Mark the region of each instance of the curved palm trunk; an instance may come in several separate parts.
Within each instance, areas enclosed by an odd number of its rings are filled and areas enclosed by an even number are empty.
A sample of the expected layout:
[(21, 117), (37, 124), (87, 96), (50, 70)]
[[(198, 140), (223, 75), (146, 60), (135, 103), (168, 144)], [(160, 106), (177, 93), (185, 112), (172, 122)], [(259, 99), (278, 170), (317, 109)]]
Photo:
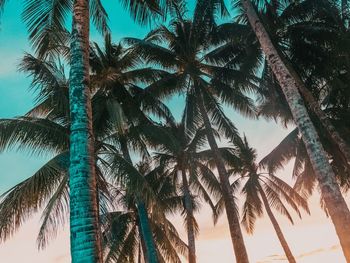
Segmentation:
[(290, 263), (296, 263), (296, 261), (291, 251), (287, 242), (279, 225), (272, 211), (271, 210), (269, 203), (265, 194), (265, 193), (260, 185), (259, 186), (259, 192), (262, 198), (264, 205), (266, 211), (270, 219), (275, 230), (279, 240), (282, 246), (287, 258), (289, 262)]
[(137, 202), (138, 215), (139, 217), (142, 235), (142, 237), (144, 241), (146, 249), (146, 253), (147, 263), (158, 263), (158, 259), (157, 252), (153, 238), (153, 236), (148, 217), (147, 210), (144, 203), (139, 201), (140, 202)]
[(325, 130), (327, 134), (327, 136), (334, 145), (339, 149), (346, 164), (350, 167), (350, 147), (338, 132), (327, 116), (321, 109), (319, 103), (315, 99), (311, 92), (307, 89), (297, 73), (290, 64), (286, 63), (286, 67), (288, 68), (290, 73), (294, 79), (300, 92), (307, 104), (307, 105), (316, 116)]
[[(158, 263), (158, 257), (156, 247), (153, 238), (153, 236), (148, 216), (146, 207), (144, 202), (139, 200), (138, 199), (136, 204), (140, 223), (141, 233), (141, 237), (143, 240), (146, 250), (145, 248), (144, 254), (145, 258), (145, 262), (150, 263)], [(121, 148), (122, 152), (125, 159), (126, 160), (132, 164), (132, 160), (130, 156), (129, 150), (126, 141), (123, 139), (120, 140)]]
[[(147, 252), (145, 251), (147, 251), (145, 243), (142, 232), (141, 226), (139, 223), (138, 227), (140, 238), (140, 250), (139, 252), (143, 251), (142, 252), (143, 258), (143, 262), (146, 263), (148, 263), (148, 259), (146, 254)], [(141, 253), (139, 259), (140, 263), (141, 263), (142, 259), (141, 261)]]
[(89, 84), (89, 0), (75, 0), (74, 3), (71, 48), (71, 62), (69, 90), (71, 126), (70, 143), (70, 168), (69, 172), (70, 176), (69, 182), (70, 192), (70, 223), (71, 257), (73, 263), (83, 262), (88, 263), (102, 262), (102, 256), (101, 241), (98, 218), (99, 210), (97, 203), (97, 181), (94, 164), (94, 153), (92, 125), (92, 117)]
[(249, 21), (258, 39), (265, 54), (269, 64), (273, 72), (280, 84), (290, 108), (296, 124), (302, 136), (304, 142), (311, 162), (320, 186), (322, 195), (325, 201), (327, 209), (335, 227), (338, 236), (345, 256), (348, 262), (350, 262), (350, 213), (346, 203), (340, 191), (339, 185), (337, 184), (334, 173), (328, 161), (328, 159), (316, 131), (312, 123), (302, 99), (298, 91), (297, 83), (277, 52), (266, 31), (259, 19), (252, 4), (249, 0), (240, 0), (243, 6)]
[(183, 169), (180, 171), (182, 178), (183, 186), (185, 203), (186, 215), (187, 219), (187, 223), (186, 228), (187, 226), (188, 246), (188, 257), (189, 263), (196, 263), (196, 255), (195, 234), (194, 223), (193, 206), (192, 201), (190, 193), (189, 186), (186, 175), (186, 173)]
[(232, 243), (236, 258), (236, 263), (248, 263), (249, 261), (241, 229), (240, 224), (238, 213), (234, 200), (234, 198), (230, 184), (228, 174), (220, 152), (214, 136), (212, 130), (211, 124), (205, 108), (202, 94), (199, 91), (199, 104), (200, 112), (202, 116), (204, 123), (207, 137), (209, 145), (213, 153), (214, 159), (216, 164), (222, 190), (222, 193), (225, 205), (226, 213), (228, 221)]

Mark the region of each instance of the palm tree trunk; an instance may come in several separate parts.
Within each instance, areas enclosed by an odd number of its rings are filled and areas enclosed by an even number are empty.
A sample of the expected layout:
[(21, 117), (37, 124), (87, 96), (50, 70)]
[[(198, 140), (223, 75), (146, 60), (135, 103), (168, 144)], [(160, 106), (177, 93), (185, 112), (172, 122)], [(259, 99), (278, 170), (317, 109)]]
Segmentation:
[(187, 179), (186, 173), (184, 169), (183, 169), (179, 171), (181, 173), (182, 177), (184, 196), (185, 205), (187, 221), (187, 225), (188, 247), (188, 253), (189, 263), (196, 263), (196, 253), (195, 236), (194, 221), (193, 208), (192, 199), (190, 194), (189, 185)]
[(157, 252), (153, 238), (153, 236), (151, 228), (149, 221), (146, 207), (144, 203), (139, 201), (137, 203), (138, 214), (141, 228), (142, 236), (144, 240), (146, 248), (146, 252), (147, 262), (150, 263), (158, 263), (158, 259)]
[(342, 137), (338, 132), (325, 113), (321, 110), (319, 103), (315, 99), (311, 92), (307, 89), (297, 73), (290, 64), (285, 62), (288, 69), (289, 69), (290, 73), (296, 82), (298, 89), (306, 102), (308, 107), (316, 116), (325, 130), (327, 134), (327, 136), (334, 145), (339, 149), (341, 153), (345, 163), (350, 167), (350, 148), (346, 141)]
[(69, 90), (71, 126), (70, 143), (70, 168), (69, 172), (70, 176), (69, 182), (70, 190), (70, 228), (71, 254), (72, 262), (97, 263), (102, 262), (102, 258), (101, 239), (99, 227), (99, 209), (97, 203), (98, 196), (96, 191), (97, 181), (94, 164), (94, 145), (92, 127), (92, 116), (89, 85), (89, 0), (74, 0), (71, 48), (71, 62)]
[[(148, 260), (147, 255), (147, 251), (144, 236), (143, 238), (142, 230), (140, 225), (139, 223), (138, 228), (140, 237), (141, 249), (142, 249), (143, 261), (145, 263), (149, 263)], [(140, 256), (140, 260), (141, 262), (141, 258)], [(139, 221), (141, 220), (139, 219), (138, 219)]]
[(290, 263), (296, 263), (296, 261), (291, 251), (287, 242), (279, 225), (269, 205), (269, 203), (265, 194), (265, 193), (260, 185), (257, 187), (259, 188), (259, 192), (262, 198), (264, 205), (266, 211), (270, 219), (275, 230), (279, 240), (282, 246), (287, 258), (289, 262)]
[[(156, 247), (153, 238), (153, 236), (148, 216), (146, 207), (144, 202), (140, 200), (137, 200), (136, 203), (140, 223), (141, 231), (141, 236), (144, 242), (146, 249), (147, 250), (143, 252), (146, 256), (147, 260), (144, 260), (148, 263), (158, 263), (158, 259)], [(123, 137), (120, 140), (121, 150), (123, 154), (123, 156), (128, 162), (132, 164), (132, 160), (129, 151), (126, 141)]]
[(279, 55), (261, 22), (260, 21), (252, 4), (249, 0), (240, 0), (243, 6), (249, 21), (258, 39), (265, 54), (269, 64), (281, 87), (291, 110), (295, 122), (301, 134), (314, 170), (320, 186), (322, 195), (325, 201), (327, 209), (335, 227), (338, 236), (345, 256), (348, 262), (350, 262), (350, 213), (346, 203), (341, 193), (339, 186), (336, 181), (335, 176), (319, 138), (315, 128), (312, 123), (301, 96), (298, 91), (297, 83)]
[(199, 107), (204, 123), (207, 137), (209, 145), (213, 153), (214, 158), (219, 176), (227, 216), (233, 248), (235, 253), (237, 263), (248, 263), (249, 261), (240, 225), (240, 222), (234, 199), (233, 193), (230, 185), (229, 178), (227, 171), (220, 152), (214, 136), (212, 130), (211, 124), (205, 108), (203, 97), (201, 93), (202, 92), (198, 92), (199, 98)]

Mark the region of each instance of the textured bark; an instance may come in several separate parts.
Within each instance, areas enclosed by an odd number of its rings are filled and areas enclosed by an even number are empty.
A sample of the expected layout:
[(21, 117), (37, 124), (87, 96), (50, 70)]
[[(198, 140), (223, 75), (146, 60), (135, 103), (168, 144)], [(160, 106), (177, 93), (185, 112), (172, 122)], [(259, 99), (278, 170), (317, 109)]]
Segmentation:
[(187, 229), (188, 243), (188, 257), (189, 263), (196, 263), (196, 252), (195, 237), (194, 218), (193, 211), (193, 207), (188, 181), (186, 176), (186, 172), (183, 168), (180, 172), (182, 177), (185, 206), (187, 221), (187, 226), (186, 224)]
[(325, 113), (321, 110), (319, 103), (315, 99), (311, 92), (307, 89), (302, 81), (298, 75), (290, 64), (286, 64), (287, 68), (294, 79), (298, 88), (298, 89), (306, 102), (308, 107), (316, 116), (322, 125), (326, 132), (327, 136), (334, 145), (339, 149), (341, 153), (345, 163), (350, 167), (350, 148), (346, 141), (342, 137), (338, 132)]
[(249, 21), (258, 39), (265, 54), (269, 64), (281, 87), (291, 110), (295, 122), (301, 134), (314, 171), (318, 180), (322, 195), (325, 201), (326, 207), (334, 225), (342, 247), (345, 258), (350, 262), (350, 213), (346, 203), (341, 193), (339, 186), (336, 181), (334, 173), (330, 165), (327, 157), (315, 128), (312, 123), (300, 94), (299, 93), (297, 84), (295, 80), (275, 48), (265, 29), (259, 19), (251, 2), (247, 0), (240, 0), (243, 6)]
[(275, 230), (279, 240), (282, 246), (289, 263), (296, 263), (296, 261), (291, 251), (287, 242), (279, 225), (272, 211), (271, 210), (269, 203), (265, 194), (265, 193), (260, 185), (259, 186), (259, 192), (262, 198), (264, 205), (266, 211), (270, 219)]
[(92, 130), (92, 116), (89, 85), (89, 7), (88, 0), (74, 0), (71, 51), (71, 62), (69, 91), (70, 107), (71, 128), (70, 141), (70, 178), (69, 182), (70, 188), (70, 226), (71, 254), (72, 262), (97, 263), (102, 262), (102, 256), (101, 241), (98, 218), (99, 210), (97, 203), (97, 181), (94, 163), (94, 144)]
[[(158, 257), (156, 247), (153, 238), (153, 236), (148, 216), (146, 207), (144, 202), (138, 199), (136, 202), (138, 213), (141, 231), (141, 237), (143, 240), (145, 248), (144, 252), (145, 258), (145, 262), (150, 263), (158, 263)], [(125, 160), (132, 164), (132, 160), (130, 156), (129, 150), (126, 142), (123, 137), (120, 140), (121, 149)]]
[(248, 263), (249, 261), (240, 225), (240, 222), (233, 195), (229, 180), (229, 177), (224, 163), (213, 133), (210, 121), (206, 111), (202, 94), (199, 91), (199, 104), (200, 112), (202, 116), (204, 123), (207, 137), (209, 145), (213, 153), (218, 173), (222, 191), (229, 227), (232, 243), (236, 258), (236, 263)]

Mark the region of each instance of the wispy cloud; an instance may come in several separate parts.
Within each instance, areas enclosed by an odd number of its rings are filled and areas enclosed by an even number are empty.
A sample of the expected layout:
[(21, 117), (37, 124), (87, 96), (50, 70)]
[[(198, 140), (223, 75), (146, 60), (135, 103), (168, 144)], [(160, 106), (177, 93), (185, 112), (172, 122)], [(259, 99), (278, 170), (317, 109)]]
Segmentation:
[[(339, 245), (335, 245), (330, 247), (325, 248), (321, 248), (305, 252), (301, 254), (296, 256), (297, 262), (306, 262), (311, 263), (316, 262), (330, 262), (325, 258), (325, 254), (326, 256), (330, 256), (335, 260), (331, 262), (335, 262), (339, 263), (343, 262), (341, 258), (341, 250)], [(267, 257), (257, 262), (258, 263), (283, 263), (287, 262), (287, 258), (283, 255), (274, 254)], [(321, 260), (322, 257), (325, 261)], [(339, 261), (338, 259), (337, 255), (338, 257), (339, 255)]]

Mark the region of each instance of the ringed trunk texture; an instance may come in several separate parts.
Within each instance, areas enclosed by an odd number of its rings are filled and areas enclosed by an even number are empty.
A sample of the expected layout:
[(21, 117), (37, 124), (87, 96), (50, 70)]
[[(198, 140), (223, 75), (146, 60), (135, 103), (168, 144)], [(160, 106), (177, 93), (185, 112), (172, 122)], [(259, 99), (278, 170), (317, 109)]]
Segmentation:
[(295, 122), (301, 134), (314, 171), (318, 180), (322, 196), (324, 198), (328, 212), (333, 222), (343, 250), (344, 255), (347, 261), (350, 262), (350, 213), (346, 203), (341, 193), (339, 186), (336, 181), (334, 173), (330, 165), (327, 157), (315, 128), (312, 123), (298, 89), (297, 83), (279, 55), (261, 22), (258, 17), (252, 4), (249, 0), (240, 0), (243, 6), (249, 21), (256, 35), (265, 54), (269, 64), (281, 87), (291, 110)]
[(193, 206), (189, 188), (188, 179), (187, 181), (186, 173), (184, 169), (178, 172), (180, 172), (182, 177), (185, 205), (187, 221), (187, 226), (186, 224), (187, 229), (188, 243), (188, 257), (189, 263), (196, 263), (196, 253), (195, 236), (194, 219), (193, 210)]
[(219, 176), (226, 211), (232, 243), (237, 263), (248, 263), (249, 261), (240, 225), (240, 222), (234, 199), (233, 193), (230, 185), (229, 178), (227, 171), (220, 152), (214, 136), (212, 132), (212, 129), (210, 121), (206, 111), (202, 94), (199, 91), (199, 104), (200, 112), (204, 121), (205, 128), (208, 141), (210, 147), (213, 153)]
[(261, 186), (259, 184), (259, 192), (262, 198), (264, 205), (266, 211), (271, 221), (279, 240), (282, 246), (289, 263), (296, 263), (296, 261), (293, 254), (292, 253), (287, 242), (279, 225), (272, 211), (271, 210), (269, 203), (265, 194)]
[(92, 116), (89, 85), (89, 0), (74, 0), (71, 48), (71, 62), (69, 91), (71, 124), (70, 129), (70, 166), (69, 170), (70, 178), (69, 182), (70, 192), (70, 224), (71, 258), (73, 263), (102, 263), (102, 255), (101, 236), (99, 228), (99, 212), (97, 190), (97, 181), (94, 163), (94, 144), (92, 128)]
[[(144, 252), (145, 258), (145, 262), (148, 263), (158, 263), (158, 257), (156, 247), (153, 238), (153, 236), (148, 216), (147, 210), (145, 204), (142, 200), (137, 200), (137, 205), (136, 203), (137, 208), (141, 231), (141, 238), (143, 239), (143, 243), (145, 247)], [(132, 160), (130, 156), (129, 150), (125, 139), (123, 137), (120, 141), (121, 149), (125, 160), (132, 164)]]

